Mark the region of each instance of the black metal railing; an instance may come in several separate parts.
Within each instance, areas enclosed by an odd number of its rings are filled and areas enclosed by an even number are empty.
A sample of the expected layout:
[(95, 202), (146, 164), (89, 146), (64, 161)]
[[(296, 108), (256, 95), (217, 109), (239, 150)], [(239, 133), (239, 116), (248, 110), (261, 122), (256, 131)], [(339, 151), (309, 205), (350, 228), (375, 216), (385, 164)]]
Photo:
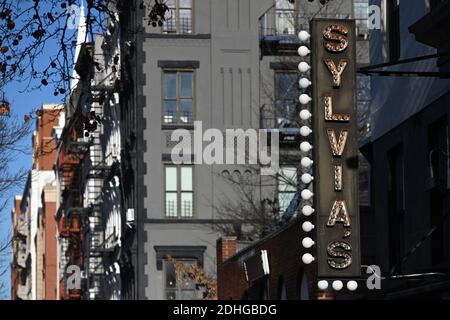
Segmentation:
[(188, 17), (182, 17), (180, 18), (170, 18), (165, 21), (163, 29), (163, 32), (171, 34), (171, 33), (182, 34), (191, 34), (193, 25), (192, 22), (192, 18)]

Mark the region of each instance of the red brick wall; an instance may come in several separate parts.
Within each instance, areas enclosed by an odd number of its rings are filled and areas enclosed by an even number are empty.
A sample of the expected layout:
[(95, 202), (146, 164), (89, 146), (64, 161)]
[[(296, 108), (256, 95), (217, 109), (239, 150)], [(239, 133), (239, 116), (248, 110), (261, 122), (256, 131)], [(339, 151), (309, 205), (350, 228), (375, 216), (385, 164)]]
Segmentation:
[[(304, 252), (301, 243), (301, 238), (302, 234), (300, 221), (296, 221), (277, 233), (257, 243), (250, 248), (254, 250), (246, 250), (222, 263), (218, 258), (218, 294), (220, 300), (241, 300), (245, 298), (248, 287), (243, 268), (243, 261), (249, 257), (245, 254), (250, 251), (257, 252), (261, 250), (267, 250), (270, 270), (270, 274), (268, 278), (269, 299), (274, 300), (279, 299), (279, 287), (281, 276), (286, 287), (287, 295), (287, 300), (296, 300), (300, 299), (300, 287), (304, 272), (307, 274), (309, 281), (309, 293), (311, 298), (315, 299), (317, 295), (314, 284), (314, 275), (312, 267), (305, 270), (300, 258)], [(220, 247), (221, 248), (219, 239), (217, 247), (219, 252)]]
[(62, 110), (48, 107), (48, 109), (44, 108), (38, 112), (38, 116), (36, 122), (36, 135), (33, 142), (34, 156), (35, 162), (33, 167), (37, 170), (53, 170), (56, 156), (56, 143), (52, 134), (53, 128), (58, 125), (59, 120), (59, 116)]

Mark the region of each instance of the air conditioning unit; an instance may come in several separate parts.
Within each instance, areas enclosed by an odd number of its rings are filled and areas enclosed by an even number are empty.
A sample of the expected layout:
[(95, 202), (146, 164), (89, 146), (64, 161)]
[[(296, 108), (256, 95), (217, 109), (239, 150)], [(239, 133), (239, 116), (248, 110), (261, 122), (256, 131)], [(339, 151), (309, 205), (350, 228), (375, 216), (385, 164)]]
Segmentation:
[(135, 219), (135, 213), (134, 209), (128, 209), (126, 215), (127, 223), (134, 223)]

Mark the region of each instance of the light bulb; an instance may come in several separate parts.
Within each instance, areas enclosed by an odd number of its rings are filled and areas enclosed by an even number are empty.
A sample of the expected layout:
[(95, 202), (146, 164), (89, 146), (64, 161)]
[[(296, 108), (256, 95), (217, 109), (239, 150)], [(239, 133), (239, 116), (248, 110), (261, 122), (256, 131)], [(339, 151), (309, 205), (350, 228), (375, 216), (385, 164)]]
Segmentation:
[(306, 173), (302, 175), (301, 180), (304, 184), (310, 184), (314, 179), (314, 177), (307, 173)]
[(335, 291), (339, 291), (342, 290), (343, 286), (343, 282), (339, 280), (335, 280), (337, 281), (333, 281), (332, 286)]
[(307, 89), (312, 84), (310, 80), (306, 78), (301, 78), (299, 81), (299, 86), (303, 89)]
[(312, 146), (309, 142), (302, 142), (300, 145), (300, 150), (304, 152), (308, 152), (312, 150), (313, 147)]
[(314, 162), (309, 158), (308, 157), (304, 157), (303, 159), (302, 157), (301, 163), (302, 167), (307, 168), (311, 167)]
[(303, 73), (305, 73), (311, 69), (311, 68), (308, 63), (304, 62), (300, 62), (298, 66), (299, 71)]
[(306, 189), (301, 192), (301, 196), (303, 200), (310, 200), (313, 196), (314, 194), (308, 189)]
[(356, 291), (358, 287), (358, 283), (357, 282), (352, 280), (353, 281), (349, 281), (347, 284), (347, 289), (350, 291)]
[(309, 112), (310, 111), (305, 109), (300, 112), (300, 117), (301, 119), (307, 121), (305, 120), (309, 120), (312, 116), (313, 115)]
[(311, 222), (307, 221), (302, 224), (302, 230), (307, 233), (312, 231), (315, 227)]
[(298, 37), (300, 41), (304, 42), (309, 40), (311, 36), (310, 35), (307, 31), (302, 30), (302, 31), (299, 32)]
[(303, 247), (307, 249), (311, 248), (315, 243), (311, 238), (307, 237), (303, 239), (302, 242)]
[(307, 264), (311, 264), (315, 259), (311, 254), (307, 253), (303, 255), (302, 258), (303, 263), (309, 265)]
[(300, 134), (304, 137), (308, 137), (312, 132), (312, 130), (307, 126), (302, 126), (300, 129)]
[(300, 46), (298, 50), (298, 52), (299, 56), (304, 57), (308, 56), (309, 55), (311, 51), (305, 46)]
[(301, 94), (303, 95), (300, 95), (299, 100), (302, 105), (305, 105), (312, 101), (312, 99), (309, 95), (305, 94)]
[(324, 280), (322, 280), (318, 282), (318, 288), (321, 290), (325, 290), (327, 289), (329, 284), (328, 285), (328, 281)]
[(303, 215), (307, 216), (307, 217), (312, 215), (315, 211), (311, 206), (307, 205), (303, 207), (302, 210)]

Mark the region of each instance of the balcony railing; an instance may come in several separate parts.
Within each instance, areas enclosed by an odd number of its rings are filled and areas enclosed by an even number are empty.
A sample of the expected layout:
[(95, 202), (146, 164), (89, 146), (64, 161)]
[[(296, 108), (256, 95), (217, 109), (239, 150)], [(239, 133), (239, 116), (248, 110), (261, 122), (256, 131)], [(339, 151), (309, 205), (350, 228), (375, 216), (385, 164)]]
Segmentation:
[(173, 34), (191, 34), (192, 32), (192, 18), (188, 17), (182, 17), (180, 18), (171, 18), (165, 21), (164, 25), (163, 30), (164, 33)]

